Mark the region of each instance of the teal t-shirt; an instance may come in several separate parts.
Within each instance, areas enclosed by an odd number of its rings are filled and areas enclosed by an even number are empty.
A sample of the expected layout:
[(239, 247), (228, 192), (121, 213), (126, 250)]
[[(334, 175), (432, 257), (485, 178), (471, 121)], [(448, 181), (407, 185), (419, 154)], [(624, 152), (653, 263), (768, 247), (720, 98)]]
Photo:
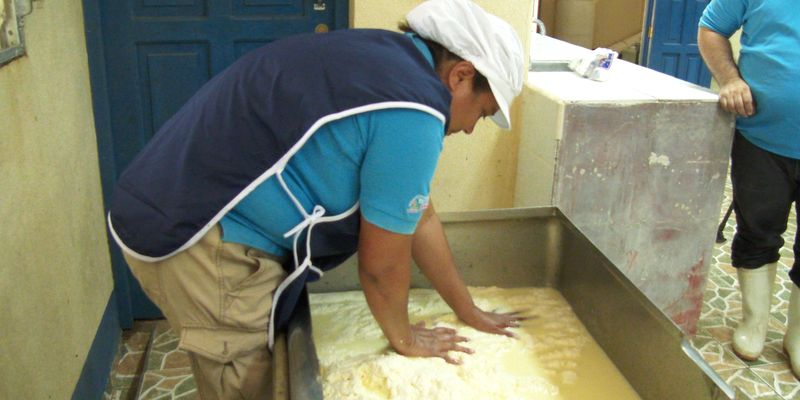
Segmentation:
[(699, 25), (710, 29), (728, 38), (741, 27), (741, 48), (738, 64), (741, 75), (750, 87), (756, 104), (756, 114), (747, 118), (737, 116), (737, 129), (749, 140), (763, 149), (786, 157), (800, 159), (800, 113), (797, 108), (800, 103), (800, 27), (800, 5), (792, 1), (760, 0), (712, 0), (703, 13)]
[[(443, 145), (444, 123), (436, 117), (420, 110), (399, 108), (372, 111), (333, 121), (322, 126), (289, 161), (282, 175), (285, 184), (309, 214), (316, 205), (324, 206), (327, 216), (343, 213), (360, 201), (360, 211), (366, 220), (384, 229), (403, 234), (412, 234), (428, 200), (430, 185)], [(302, 221), (303, 217), (276, 177), (272, 176), (248, 195), (221, 220), (225, 241), (240, 243), (282, 256), (290, 254), (293, 239), (282, 236)]]

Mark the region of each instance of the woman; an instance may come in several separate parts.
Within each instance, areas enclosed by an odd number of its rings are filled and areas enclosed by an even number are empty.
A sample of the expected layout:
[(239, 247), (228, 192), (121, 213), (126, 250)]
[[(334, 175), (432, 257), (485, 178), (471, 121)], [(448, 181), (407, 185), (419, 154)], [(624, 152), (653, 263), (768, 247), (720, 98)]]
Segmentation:
[(517, 317), (477, 309), (457, 272), (440, 223), (429, 198), (430, 184), (445, 136), (460, 131), (470, 134), (479, 118), (490, 117), (503, 128), (510, 128), (508, 105), (521, 90), (524, 71), (522, 46), (511, 26), (466, 0), (431, 0), (409, 12), (405, 34), (379, 30), (344, 30), (321, 35), (302, 35), (279, 40), (248, 54), (210, 81), (169, 120), (120, 177), (108, 224), (136, 278), (181, 336), (180, 347), (189, 353), (200, 398), (265, 398), (274, 334), (284, 327), (302, 288), (358, 251), (360, 280), (372, 313), (397, 353), (409, 356), (438, 357), (455, 364), (448, 351), (471, 352), (454, 330), (409, 325), (407, 310), (411, 257), (460, 319), (479, 330), (513, 336), (506, 328), (516, 326)]

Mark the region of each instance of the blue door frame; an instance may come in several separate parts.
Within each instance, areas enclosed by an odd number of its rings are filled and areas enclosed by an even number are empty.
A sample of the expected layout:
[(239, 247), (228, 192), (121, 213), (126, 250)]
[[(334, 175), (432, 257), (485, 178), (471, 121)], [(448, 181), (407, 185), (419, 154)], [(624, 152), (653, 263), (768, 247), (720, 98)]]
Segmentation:
[[(106, 213), (110, 204), (119, 174), (124, 167), (125, 159), (136, 153), (143, 144), (141, 140), (132, 147), (125, 145), (125, 140), (115, 136), (115, 127), (119, 133), (119, 111), (113, 107), (119, 104), (118, 93), (114, 93), (115, 81), (121, 79), (117, 71), (108, 67), (118, 61), (114, 53), (119, 51), (118, 47), (107, 48), (111, 35), (116, 35), (124, 28), (113, 24), (109, 27), (106, 20), (109, 7), (127, 7), (124, 12), (134, 11), (136, 23), (161, 19), (178, 31), (184, 28), (175, 26), (175, 16), (146, 15), (151, 12), (182, 14), (181, 5), (194, 14), (189, 17), (198, 20), (202, 13), (215, 8), (223, 9), (221, 0), (153, 0), (145, 3), (125, 0), (83, 0), (83, 5), (89, 70), (103, 195)], [(111, 257), (111, 266), (115, 284), (114, 292), (121, 328), (130, 329), (137, 318), (160, 315), (160, 311), (148, 301), (131, 275), (120, 250), (109, 234), (108, 240)], [(143, 43), (148, 46), (136, 47), (141, 62), (143, 48), (146, 56), (154, 55), (136, 67), (127, 62), (128, 67), (158, 69), (159, 67), (176, 76), (174, 58), (165, 57), (175, 50), (162, 35), (165, 30), (155, 26), (149, 34), (158, 38), (149, 43), (147, 37), (135, 36), (136, 45)], [(349, 0), (297, 0), (302, 8), (298, 11), (283, 6), (279, 13), (301, 12), (311, 16), (310, 11), (317, 10), (326, 3), (332, 18), (331, 30), (348, 28), (349, 19)], [(191, 92), (185, 90), (180, 99), (150, 104), (148, 118), (144, 125), (150, 124), (148, 131), (152, 134), (158, 127)], [(204, 78), (209, 78), (221, 70), (234, 59), (258, 45), (259, 39), (251, 37), (227, 51), (228, 61), (220, 60), (220, 56), (207, 57), (210, 66)], [(258, 13), (273, 6), (273, 0), (230, 0), (231, 5), (224, 13)], [(251, 26), (256, 17), (252, 15), (227, 16), (228, 20), (235, 20), (235, 25)], [(296, 33), (291, 26), (301, 23), (299, 19), (294, 23), (289, 19), (288, 25), (279, 27), (278, 37)], [(219, 29), (209, 40), (216, 40), (229, 34), (226, 29)], [(162, 3), (158, 8), (144, 9), (142, 4)], [(142, 35), (142, 27), (147, 25), (135, 25), (136, 32), (129, 35)], [(185, 31), (197, 32), (197, 25)], [(149, 82), (148, 90), (155, 87), (156, 83)], [(207, 39), (195, 38), (194, 44)], [(192, 81), (192, 85), (200, 85), (204, 82)], [(188, 48), (188, 54), (192, 54), (193, 48)], [(116, 58), (109, 61), (110, 54)], [(179, 88), (184, 82), (174, 86)], [(308, 19), (302, 23), (308, 24)]]

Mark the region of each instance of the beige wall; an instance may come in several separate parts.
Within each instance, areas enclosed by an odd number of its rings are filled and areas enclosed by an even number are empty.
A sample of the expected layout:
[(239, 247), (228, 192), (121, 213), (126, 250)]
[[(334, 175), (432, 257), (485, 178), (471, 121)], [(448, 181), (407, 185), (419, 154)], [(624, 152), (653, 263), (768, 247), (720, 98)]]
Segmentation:
[[(548, 35), (586, 48), (609, 47), (642, 31), (645, 4), (645, 0), (540, 0), (539, 17), (545, 24)], [(557, 24), (557, 16), (560, 7), (561, 13), (570, 10), (561, 16), (562, 25)]]
[(553, 32), (555, 21), (555, 14), (556, 0), (539, 0), (538, 11), (538, 19), (544, 23), (547, 36), (553, 36)]
[[(432, 197), (438, 211), (456, 211), (511, 207), (513, 203), (516, 170), (520, 98), (512, 104), (512, 131), (503, 131), (489, 121), (480, 122), (472, 134), (468, 136), (461, 133), (445, 138), (444, 149), (432, 185)], [(351, 26), (357, 28), (379, 28), (396, 30), (397, 25), (413, 7), (420, 4), (423, 0), (402, 0), (394, 2), (375, 0), (364, 0), (351, 3)], [(487, 11), (509, 22), (517, 31), (525, 49), (529, 48), (533, 0), (476, 0), (475, 2)]]
[(28, 55), (0, 68), (0, 242), (0, 373), (0, 399), (70, 399), (113, 287), (105, 230), (82, 13), (81, 0), (34, 2), (36, 8), (25, 19), (25, 37)]
[(609, 47), (634, 35), (642, 31), (644, 16), (645, 0), (599, 0), (596, 5), (594, 27), (594, 34), (592, 48), (603, 47)]

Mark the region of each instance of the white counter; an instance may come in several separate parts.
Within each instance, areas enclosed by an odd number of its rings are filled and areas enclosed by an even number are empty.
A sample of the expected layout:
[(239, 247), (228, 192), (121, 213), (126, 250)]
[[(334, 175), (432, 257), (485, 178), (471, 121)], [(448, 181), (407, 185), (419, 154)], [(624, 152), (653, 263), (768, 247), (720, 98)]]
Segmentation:
[[(610, 80), (603, 82), (597, 82), (586, 79), (573, 72), (530, 72), (528, 78), (529, 83), (549, 92), (565, 101), (601, 101), (605, 102), (615, 100), (624, 101), (695, 100), (717, 102), (717, 95), (709, 90), (693, 84), (617, 58), (613, 63), (609, 72)], [(572, 45), (563, 41), (540, 35), (532, 35), (531, 61), (552, 61), (559, 60), (568, 61), (591, 54), (591, 50)]]

